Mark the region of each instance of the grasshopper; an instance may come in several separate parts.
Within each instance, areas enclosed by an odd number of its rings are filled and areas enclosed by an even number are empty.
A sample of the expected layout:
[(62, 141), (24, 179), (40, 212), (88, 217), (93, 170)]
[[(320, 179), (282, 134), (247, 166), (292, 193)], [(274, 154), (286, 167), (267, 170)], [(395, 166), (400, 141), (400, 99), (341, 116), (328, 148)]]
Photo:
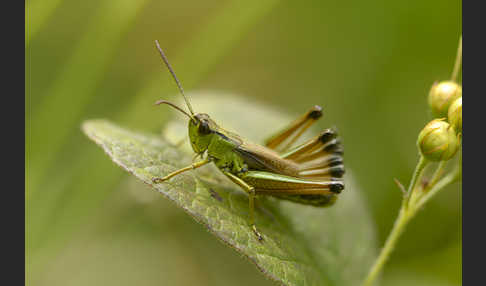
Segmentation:
[(322, 116), (322, 108), (316, 105), (282, 131), (266, 140), (264, 146), (252, 143), (238, 135), (225, 130), (214, 122), (207, 113), (195, 113), (180, 83), (159, 44), (156, 40), (156, 46), (164, 62), (175, 81), (181, 94), (185, 100), (189, 113), (173, 103), (163, 100), (156, 101), (155, 105), (166, 104), (181, 112), (189, 118), (188, 129), (189, 140), (193, 150), (201, 160), (169, 174), (161, 178), (155, 177), (151, 180), (156, 184), (161, 183), (181, 173), (198, 168), (213, 162), (221, 172), (245, 191), (249, 198), (249, 224), (258, 240), (262, 241), (263, 237), (255, 226), (254, 211), (254, 203), (256, 195), (267, 195), (303, 204), (321, 207), (332, 205), (340, 192), (344, 189), (343, 174), (344, 176), (343, 150), (336, 132), (332, 129), (327, 129), (308, 141), (296, 147), (292, 147), (296, 140), (314, 123)]

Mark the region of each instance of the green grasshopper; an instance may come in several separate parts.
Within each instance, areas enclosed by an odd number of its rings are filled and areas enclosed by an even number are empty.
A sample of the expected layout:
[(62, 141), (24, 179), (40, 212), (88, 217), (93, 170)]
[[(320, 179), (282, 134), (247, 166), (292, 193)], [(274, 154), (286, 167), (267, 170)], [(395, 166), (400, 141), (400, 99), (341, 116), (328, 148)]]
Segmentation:
[(201, 161), (196, 162), (186, 167), (173, 172), (162, 178), (155, 177), (151, 180), (157, 184), (165, 181), (181, 173), (198, 168), (212, 162), (232, 181), (241, 187), (249, 195), (249, 224), (259, 241), (264, 239), (256, 228), (254, 217), (254, 201), (256, 195), (268, 195), (303, 204), (317, 206), (328, 206), (334, 203), (339, 193), (345, 188), (342, 178), (344, 174), (343, 157), (343, 149), (335, 131), (331, 129), (327, 129), (308, 141), (294, 148), (291, 147), (301, 135), (307, 129), (322, 116), (322, 108), (316, 105), (300, 118), (290, 124), (287, 128), (265, 141), (264, 146), (251, 143), (245, 139), (220, 127), (206, 113), (195, 113), (182, 87), (158, 42), (154, 42), (165, 64), (171, 73), (186, 104), (190, 113), (170, 102), (163, 100), (158, 100), (155, 104), (167, 104), (189, 117), (188, 132), (190, 143), (194, 152), (201, 157)]

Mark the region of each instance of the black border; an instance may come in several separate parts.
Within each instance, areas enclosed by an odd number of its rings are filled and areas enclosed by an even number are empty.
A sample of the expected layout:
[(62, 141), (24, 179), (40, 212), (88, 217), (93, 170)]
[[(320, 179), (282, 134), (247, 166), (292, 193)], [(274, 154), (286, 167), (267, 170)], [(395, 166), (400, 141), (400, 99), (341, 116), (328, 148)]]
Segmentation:
[[(463, 131), (466, 135), (465, 142), (463, 137), (463, 214), (462, 218), (463, 234), (463, 250), (462, 279), (464, 285), (479, 285), (484, 278), (484, 263), (486, 235), (484, 234), (485, 218), (486, 203), (484, 181), (486, 168), (484, 166), (484, 149), (486, 145), (486, 140), (482, 137), (486, 133), (485, 102), (485, 58), (486, 48), (484, 26), (484, 9), (473, 1), (468, 1), (463, 7), (463, 51), (463, 64), (466, 68), (466, 77), (465, 81), (463, 68), (463, 90), (466, 94), (466, 124), (463, 123)], [(468, 27), (464, 30), (464, 24)]]

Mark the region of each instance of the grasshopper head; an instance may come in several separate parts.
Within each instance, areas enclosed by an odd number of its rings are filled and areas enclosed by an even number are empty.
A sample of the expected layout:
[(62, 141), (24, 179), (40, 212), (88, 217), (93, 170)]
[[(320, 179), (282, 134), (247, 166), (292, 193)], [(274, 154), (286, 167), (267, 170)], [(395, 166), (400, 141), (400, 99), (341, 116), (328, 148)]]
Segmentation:
[(185, 101), (190, 113), (188, 113), (181, 108), (174, 104), (165, 100), (160, 100), (155, 103), (157, 105), (166, 104), (176, 109), (190, 118), (188, 129), (191, 146), (197, 154), (202, 154), (207, 150), (212, 138), (212, 134), (220, 128), (214, 123), (207, 114), (201, 113), (195, 114), (189, 101), (185, 94), (180, 82), (176, 76), (174, 71), (170, 65), (167, 58), (159, 45), (158, 41), (155, 41), (156, 46), (164, 62), (175, 81), (181, 94)]
[(188, 129), (191, 146), (196, 153), (201, 154), (206, 151), (211, 141), (213, 132), (219, 129), (217, 125), (207, 114), (201, 113), (193, 115), (193, 119), (189, 120), (189, 124)]

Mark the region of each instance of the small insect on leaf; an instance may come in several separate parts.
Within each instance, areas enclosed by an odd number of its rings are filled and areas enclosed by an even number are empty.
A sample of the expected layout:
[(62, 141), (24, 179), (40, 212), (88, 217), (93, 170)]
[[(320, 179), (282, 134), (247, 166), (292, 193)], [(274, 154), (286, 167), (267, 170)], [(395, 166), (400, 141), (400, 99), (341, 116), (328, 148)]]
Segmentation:
[(335, 203), (337, 196), (344, 188), (343, 176), (345, 172), (343, 162), (343, 148), (336, 132), (331, 129), (327, 129), (301, 145), (295, 146), (295, 143), (309, 127), (322, 117), (322, 108), (316, 105), (299, 118), (292, 122), (283, 130), (266, 140), (264, 145), (253, 144), (239, 135), (228, 131), (219, 125), (206, 113), (195, 113), (188, 98), (185, 94), (181, 84), (160, 45), (155, 41), (156, 47), (173, 78), (189, 110), (189, 114), (178, 106), (165, 100), (158, 100), (156, 104), (166, 104), (189, 117), (188, 130), (190, 144), (195, 154), (200, 155), (202, 159), (165, 176), (152, 178), (152, 182), (156, 184), (163, 183), (180, 174), (203, 166), (212, 163), (230, 180), (248, 194), (249, 210), (249, 226), (253, 231), (258, 241), (262, 242), (265, 236), (256, 228), (254, 210), (256, 196), (270, 196), (312, 206), (328, 206)]
[[(189, 126), (189, 144), (181, 144), (181, 135), (172, 145), (160, 136), (129, 131), (104, 120), (86, 121), (82, 127), (85, 134), (103, 148), (114, 162), (171, 200), (223, 241), (253, 262), (266, 276), (284, 285), (357, 285), (365, 274), (375, 256), (376, 248), (374, 225), (363, 204), (357, 188), (348, 172), (346, 176), (346, 192), (340, 195), (339, 207), (327, 208), (311, 207), (332, 205), (344, 187), (343, 149), (335, 131), (329, 128), (321, 132), (312, 130), (316, 136), (302, 144), (297, 143), (305, 131), (313, 129), (315, 121), (322, 117), (322, 108), (314, 106), (305, 114), (266, 140), (264, 134), (272, 131), (270, 126), (279, 126), (290, 120), (284, 113), (234, 96), (218, 96), (215, 92), (192, 95), (197, 107), (212, 115), (194, 112), (173, 70), (157, 42), (158, 49), (175, 80), (189, 112), (176, 105), (162, 99), (155, 104), (167, 104), (187, 116), (190, 122), (182, 129), (178, 121), (170, 122), (166, 127), (175, 126), (176, 134)], [(212, 118), (215, 118), (252, 139), (252, 142), (266, 142), (261, 145), (255, 144), (232, 132), (218, 126)], [(243, 121), (232, 115), (241, 113), (253, 115)], [(258, 205), (254, 205), (256, 196), (263, 196)], [(183, 151), (188, 146), (195, 157)], [(164, 137), (169, 136), (167, 128)]]
[[(265, 237), (264, 243), (259, 242), (247, 224), (248, 210), (248, 197), (211, 163), (195, 172), (188, 172), (160, 184), (152, 184), (152, 177), (163, 177), (175, 170), (191, 163), (192, 159), (191, 153), (168, 142), (186, 135), (181, 128), (182, 123), (176, 120), (167, 125), (164, 131), (164, 136), (131, 131), (105, 120), (90, 120), (83, 123), (82, 129), (87, 136), (101, 147), (115, 163), (138, 179), (152, 187), (204, 226), (200, 235), (207, 229), (219, 239), (255, 264), (267, 277), (284, 285), (339, 285), (350, 286), (359, 284), (376, 256), (376, 240), (374, 224), (362, 198), (360, 190), (349, 171), (346, 175), (346, 192), (341, 193), (335, 207), (327, 208), (310, 207), (290, 201), (276, 199), (270, 196), (262, 198), (256, 206), (255, 216), (260, 231)], [(193, 94), (194, 102), (199, 106), (203, 106), (222, 121), (235, 130), (241, 130), (253, 140), (260, 141), (269, 126), (259, 129), (254, 128), (266, 115), (270, 126), (275, 126), (289, 118), (284, 112), (276, 110), (272, 107), (247, 102), (247, 99), (233, 95), (219, 96), (215, 92), (207, 93)], [(248, 118), (248, 127), (237, 118), (225, 117), (228, 113), (233, 114), (239, 111), (243, 113), (252, 112), (252, 118)], [(211, 196), (213, 192), (221, 197), (221, 202)], [(204, 100), (215, 103), (219, 97), (218, 106), (212, 106)], [(165, 238), (160, 236), (160, 243), (164, 243)], [(161, 218), (160, 225), (165, 222)]]

